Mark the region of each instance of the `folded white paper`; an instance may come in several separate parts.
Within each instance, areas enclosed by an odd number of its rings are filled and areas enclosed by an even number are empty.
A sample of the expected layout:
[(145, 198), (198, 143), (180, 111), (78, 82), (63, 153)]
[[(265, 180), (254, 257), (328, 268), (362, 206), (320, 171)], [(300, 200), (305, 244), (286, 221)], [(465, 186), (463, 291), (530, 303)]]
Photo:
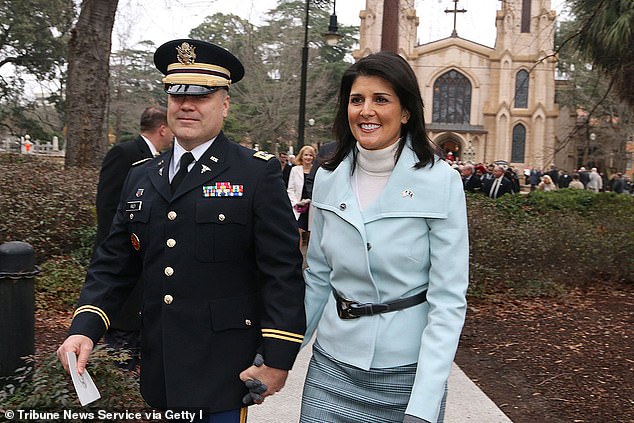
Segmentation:
[(87, 370), (85, 368), (83, 375), (80, 375), (77, 370), (77, 361), (75, 353), (71, 352), (67, 352), (67, 358), (72, 380), (81, 405), (84, 406), (95, 401), (101, 397), (97, 388)]

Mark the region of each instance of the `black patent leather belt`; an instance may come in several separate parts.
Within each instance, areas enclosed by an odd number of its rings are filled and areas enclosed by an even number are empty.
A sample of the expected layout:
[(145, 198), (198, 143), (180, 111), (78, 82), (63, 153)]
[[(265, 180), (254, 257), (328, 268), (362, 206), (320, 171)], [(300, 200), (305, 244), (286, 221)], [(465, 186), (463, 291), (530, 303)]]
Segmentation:
[(356, 301), (346, 299), (333, 290), (333, 295), (336, 300), (337, 312), (339, 317), (345, 320), (358, 318), (362, 316), (368, 316), (395, 311), (405, 309), (422, 303), (426, 301), (426, 290), (413, 296), (384, 303), (360, 303)]

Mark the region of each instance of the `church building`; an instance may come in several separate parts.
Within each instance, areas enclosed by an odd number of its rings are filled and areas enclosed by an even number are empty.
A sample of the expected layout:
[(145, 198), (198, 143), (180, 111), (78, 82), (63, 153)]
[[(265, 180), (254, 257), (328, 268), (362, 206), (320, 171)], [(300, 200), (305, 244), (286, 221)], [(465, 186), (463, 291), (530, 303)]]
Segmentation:
[(451, 36), (421, 45), (417, 44), (417, 26), (426, 24), (418, 19), (413, 0), (366, 0), (366, 9), (360, 12), (360, 47), (354, 54), (355, 59), (383, 50), (395, 51), (408, 61), (416, 73), (425, 105), (425, 120), (431, 141), (458, 159), (475, 163), (505, 161), (520, 171), (526, 167), (546, 168), (555, 162), (555, 144), (559, 109), (555, 101), (555, 75), (556, 59), (553, 53), (556, 13), (551, 7), (551, 0), (502, 0), (494, 17), (497, 30), (496, 40), (493, 48), (461, 38), (456, 30), (455, 17), (465, 9), (459, 9), (459, 0), (453, 0), (453, 8), (446, 11), (454, 14), (454, 29)]

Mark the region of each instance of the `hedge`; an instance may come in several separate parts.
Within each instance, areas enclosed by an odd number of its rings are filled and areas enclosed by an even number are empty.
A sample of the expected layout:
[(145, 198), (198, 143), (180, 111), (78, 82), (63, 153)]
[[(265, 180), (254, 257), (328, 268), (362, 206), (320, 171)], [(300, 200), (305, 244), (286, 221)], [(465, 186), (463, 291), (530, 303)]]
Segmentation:
[[(580, 286), (603, 281), (634, 282), (634, 197), (626, 194), (596, 193), (580, 190), (563, 189), (558, 191), (504, 196), (496, 201), (479, 194), (467, 194), (471, 255), (471, 295), (484, 295), (488, 292), (503, 290), (525, 295), (548, 291), (555, 293), (564, 286)], [(98, 175), (97, 169), (63, 169), (60, 165), (36, 158), (13, 155), (0, 156), (0, 241), (22, 240), (33, 245), (41, 263), (50, 257), (74, 254), (85, 257), (89, 255), (95, 224), (95, 197)]]

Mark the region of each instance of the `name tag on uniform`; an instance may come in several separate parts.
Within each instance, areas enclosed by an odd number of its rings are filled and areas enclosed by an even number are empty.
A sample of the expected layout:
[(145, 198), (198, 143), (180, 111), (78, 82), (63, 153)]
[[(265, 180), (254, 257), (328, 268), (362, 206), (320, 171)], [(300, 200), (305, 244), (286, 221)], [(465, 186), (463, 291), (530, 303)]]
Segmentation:
[(228, 182), (218, 182), (214, 184), (216, 185), (204, 186), (202, 187), (203, 191), (203, 197), (238, 197), (244, 195), (244, 190), (243, 185), (235, 185)]
[(126, 212), (131, 212), (140, 211), (142, 208), (142, 201), (128, 201), (126, 205)]

